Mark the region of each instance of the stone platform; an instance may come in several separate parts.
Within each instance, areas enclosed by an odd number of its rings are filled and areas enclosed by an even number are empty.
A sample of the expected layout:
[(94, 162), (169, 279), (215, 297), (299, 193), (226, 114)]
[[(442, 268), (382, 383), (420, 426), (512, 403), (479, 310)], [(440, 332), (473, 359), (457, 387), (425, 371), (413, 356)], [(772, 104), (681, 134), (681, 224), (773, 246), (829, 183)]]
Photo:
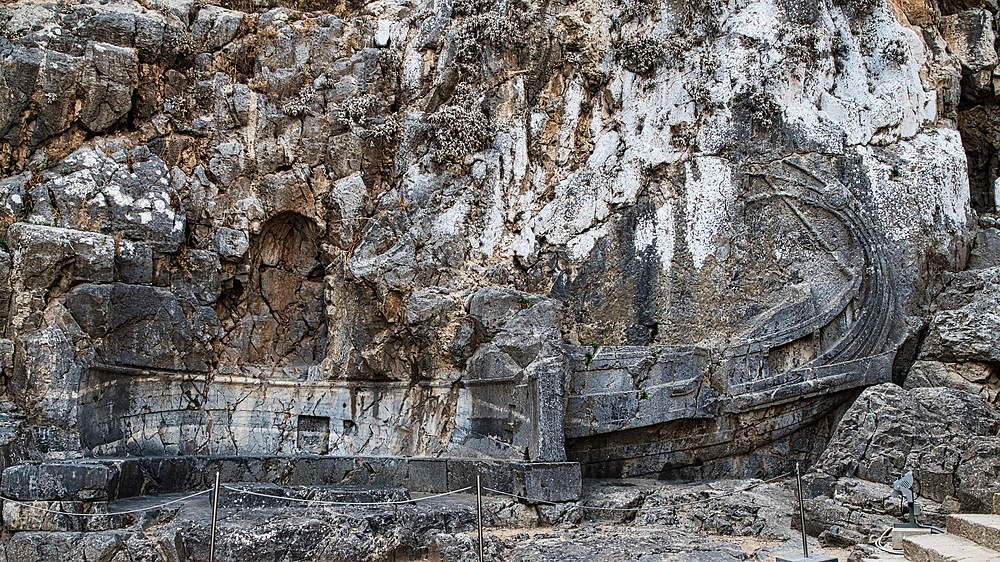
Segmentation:
[(485, 487), (543, 502), (566, 502), (579, 500), (581, 489), (581, 471), (578, 463), (537, 463), (459, 458), (296, 456), (281, 457), (213, 456), (176, 456), (165, 457), (93, 458), (23, 463), (5, 469), (0, 480), (0, 492), (4, 497), (20, 501), (92, 502), (115, 500), (140, 496), (192, 492), (211, 488), (218, 472), (223, 483), (247, 482), (276, 484), (284, 486), (347, 486), (381, 488), (396, 487), (419, 493), (441, 493), (476, 485), (477, 473)]
[(992, 514), (956, 514), (947, 516), (947, 533), (906, 537), (903, 541), (903, 548), (906, 560), (913, 562), (995, 562), (1000, 559), (1000, 515)]

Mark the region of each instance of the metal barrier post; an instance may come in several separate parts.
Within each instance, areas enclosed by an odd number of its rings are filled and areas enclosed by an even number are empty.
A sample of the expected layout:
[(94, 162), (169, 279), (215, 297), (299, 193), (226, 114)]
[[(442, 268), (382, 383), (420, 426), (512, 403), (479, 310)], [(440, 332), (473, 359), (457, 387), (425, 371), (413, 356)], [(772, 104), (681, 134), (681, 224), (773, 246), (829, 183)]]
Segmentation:
[(219, 495), (221, 490), (220, 481), (220, 473), (216, 471), (215, 478), (215, 484), (213, 496), (210, 545), (209, 562), (215, 562), (215, 549), (217, 522)]
[(800, 467), (799, 463), (796, 463), (796, 475), (799, 504), (799, 509), (801, 533), (804, 559), (809, 557), (807, 538), (805, 514), (804, 507), (804, 500)]
[(481, 475), (477, 473), (477, 500), (478, 522), (479, 556), (479, 562), (485, 562), (484, 551), (483, 515), (482, 494)]

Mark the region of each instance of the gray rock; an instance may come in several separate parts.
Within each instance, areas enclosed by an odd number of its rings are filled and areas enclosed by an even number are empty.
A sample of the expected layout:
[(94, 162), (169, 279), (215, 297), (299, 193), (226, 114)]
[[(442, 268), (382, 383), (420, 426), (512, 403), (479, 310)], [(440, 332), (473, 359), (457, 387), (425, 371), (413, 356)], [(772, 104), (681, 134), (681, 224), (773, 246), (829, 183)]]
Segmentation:
[(90, 501), (110, 499), (108, 489), (114, 486), (113, 480), (117, 475), (105, 465), (94, 463), (81, 463), (77, 464), (63, 463), (61, 464), (22, 464), (5, 469), (0, 484), (4, 496), (23, 501), (46, 500)]
[(0, 325), (5, 325), (10, 312), (11, 294), (11, 267), (12, 263), (10, 254), (0, 248)]
[(209, 5), (200, 9), (191, 28), (195, 42), (202, 49), (206, 51), (214, 51), (230, 42), (236, 35), (243, 20), (243, 13), (215, 6)]
[(1000, 294), (1000, 268), (988, 268), (958, 273), (953, 276), (947, 288), (939, 295), (936, 303), (939, 310), (932, 319), (920, 352), (920, 358), (947, 362), (962, 361), (994, 361), (1000, 358), (1000, 339), (997, 323), (1000, 317), (996, 314), (997, 298)]
[(818, 472), (834, 477), (859, 478), (888, 486), (910, 469), (920, 484), (920, 495), (940, 503), (949, 498), (958, 498), (965, 509), (980, 510), (992, 500), (993, 491), (976, 482), (962, 479), (965, 464), (990, 462), (981, 455), (996, 441), (1000, 423), (1000, 414), (977, 396), (962, 391), (943, 388), (920, 388), (905, 390), (889, 383), (867, 389), (844, 415), (828, 447), (814, 468)]
[(498, 287), (487, 287), (475, 292), (469, 304), (469, 314), (481, 323), (486, 330), (487, 334), (492, 337), (511, 321), (515, 314), (537, 303), (541, 298), (539, 296)]
[(132, 107), (132, 92), (138, 81), (138, 57), (134, 49), (118, 47), (103, 43), (93, 42), (88, 44), (84, 59), (85, 65), (81, 78), (83, 100), (78, 117), (80, 121), (89, 131), (97, 133), (106, 131), (128, 114)]
[(942, 17), (941, 33), (947, 42), (949, 49), (959, 60), (964, 68), (973, 71), (978, 71), (995, 67), (998, 62), (997, 52), (994, 45), (995, 37), (993, 22), (993, 15), (985, 9), (973, 9)]
[(410, 295), (406, 308), (406, 319), (408, 324), (415, 324), (427, 322), (444, 312), (455, 307), (455, 302), (444, 294), (431, 290), (417, 291)]
[(78, 87), (79, 73), (83, 65), (82, 59), (50, 51), (46, 53), (39, 71), (38, 80), (43, 102), (38, 110), (36, 121), (32, 131), (32, 140), (36, 143), (65, 131), (69, 126), (75, 110), (75, 100)]
[(997, 376), (995, 368), (989, 364), (972, 362), (958, 363), (944, 363), (932, 361), (917, 361), (911, 367), (906, 379), (903, 383), (903, 387), (907, 389), (922, 387), (946, 387), (962, 391), (982, 397), (988, 403), (997, 404), (1000, 393), (1000, 380)]
[(40, 49), (27, 49), (21, 46), (14, 46), (7, 50), (0, 49), (0, 73), (8, 78), (0, 83), (0, 138), (18, 138), (22, 133), (20, 125), (23, 113), (28, 106), (35, 90), (42, 58)]
[(976, 234), (976, 238), (972, 249), (969, 256), (968, 269), (984, 269), (1000, 266), (1000, 230), (993, 228), (982, 228)]
[(7, 376), (11, 376), (12, 374), (14, 351), (15, 351), (14, 344), (10, 339), (0, 339), (0, 374)]
[(116, 280), (129, 284), (148, 284), (152, 282), (153, 274), (153, 250), (145, 243), (123, 240), (118, 243), (115, 259)]
[(175, 265), (170, 282), (171, 289), (177, 297), (196, 301), (202, 305), (210, 304), (217, 301), (222, 291), (221, 286), (220, 273), (221, 267), (219, 254), (211, 251), (188, 249), (173, 260)]
[(185, 220), (177, 195), (169, 186), (167, 168), (161, 160), (142, 147), (115, 152), (117, 160), (99, 149), (83, 148), (67, 156), (52, 173), (45, 174), (47, 180), (41, 187), (54, 194), (61, 226), (78, 230), (122, 234), (130, 240), (144, 242), (157, 251), (175, 252), (183, 239)]
[(111, 237), (92, 233), (20, 223), (8, 227), (7, 236), (13, 255), (12, 277), (22, 282), (24, 287), (37, 288), (49, 288), (61, 274), (57, 268), (69, 260), (73, 263), (72, 282), (109, 282), (113, 277), (114, 243)]
[(215, 232), (213, 239), (213, 248), (219, 255), (223, 259), (230, 261), (240, 261), (246, 254), (249, 248), (249, 239), (245, 231), (224, 227), (220, 227)]
[(242, 174), (244, 167), (244, 148), (242, 144), (235, 141), (221, 144), (215, 147), (216, 154), (209, 161), (209, 169), (218, 182), (226, 186), (230, 185)]

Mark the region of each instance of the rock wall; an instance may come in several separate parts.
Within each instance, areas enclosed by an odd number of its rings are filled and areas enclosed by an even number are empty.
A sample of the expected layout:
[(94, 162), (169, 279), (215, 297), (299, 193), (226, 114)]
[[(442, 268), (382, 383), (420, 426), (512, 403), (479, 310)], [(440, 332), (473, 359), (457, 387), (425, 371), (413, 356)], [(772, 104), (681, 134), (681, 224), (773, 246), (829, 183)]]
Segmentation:
[[(895, 351), (919, 333), (944, 271), (962, 268), (975, 227), (970, 210), (990, 194), (970, 193), (966, 151), (956, 126), (970, 122), (968, 80), (991, 92), (993, 15), (984, 9), (925, 2), (770, 0), (739, 2), (487, 2), (479, 0), (356, 3), (119, 1), (57, 5), (21, 0), (0, 8), (0, 220), (5, 228), (0, 259), (5, 387), (41, 455), (340, 453), (485, 456), (537, 460), (565, 459), (565, 435), (582, 437), (570, 451), (583, 460), (635, 436), (638, 456), (650, 438), (696, 436), (707, 422), (724, 438), (711, 455), (751, 454), (759, 440), (728, 450), (725, 441), (755, 425), (753, 412), (774, 421), (766, 439), (788, 438), (782, 461), (813, 454), (824, 433), (810, 423), (827, 418), (865, 385), (891, 380)], [(587, 353), (612, 345), (643, 354), (672, 346), (709, 350), (700, 388), (733, 401), (593, 414), (602, 432), (590, 442), (565, 412)], [(789, 406), (800, 393), (825, 400), (804, 410)], [(660, 468), (619, 466), (611, 472), (647, 474)], [(636, 415), (646, 429), (640, 437), (625, 432)], [(671, 426), (677, 411), (689, 411), (697, 420)], [(677, 467), (705, 460), (686, 453), (672, 461)], [(608, 384), (632, 383), (618, 370)]]

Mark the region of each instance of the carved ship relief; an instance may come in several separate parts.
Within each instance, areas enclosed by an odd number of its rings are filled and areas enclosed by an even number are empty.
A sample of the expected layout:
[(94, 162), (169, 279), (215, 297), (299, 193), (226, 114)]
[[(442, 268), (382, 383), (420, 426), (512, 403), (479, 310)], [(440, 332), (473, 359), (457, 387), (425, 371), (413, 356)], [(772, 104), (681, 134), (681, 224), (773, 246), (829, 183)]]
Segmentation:
[[(893, 340), (891, 320), (895, 306), (890, 266), (859, 202), (844, 189), (834, 193), (804, 168), (786, 161), (781, 173), (751, 174), (745, 202), (747, 216), (759, 216), (778, 210), (796, 219), (803, 244), (828, 255), (827, 273), (811, 283), (800, 299), (786, 300), (754, 318), (752, 327), (721, 345), (575, 347), (569, 351), (573, 363), (567, 386), (566, 434), (568, 458), (581, 462), (584, 475), (598, 477), (730, 474), (734, 463), (744, 463), (739, 472), (762, 475), (784, 470), (790, 456), (803, 453), (802, 448), (815, 446), (815, 439), (806, 439), (810, 444), (779, 441), (822, 420), (852, 398), (858, 388), (889, 381), (897, 345)], [(841, 224), (840, 229), (825, 228), (845, 238), (828, 241), (814, 225), (816, 218)]]

